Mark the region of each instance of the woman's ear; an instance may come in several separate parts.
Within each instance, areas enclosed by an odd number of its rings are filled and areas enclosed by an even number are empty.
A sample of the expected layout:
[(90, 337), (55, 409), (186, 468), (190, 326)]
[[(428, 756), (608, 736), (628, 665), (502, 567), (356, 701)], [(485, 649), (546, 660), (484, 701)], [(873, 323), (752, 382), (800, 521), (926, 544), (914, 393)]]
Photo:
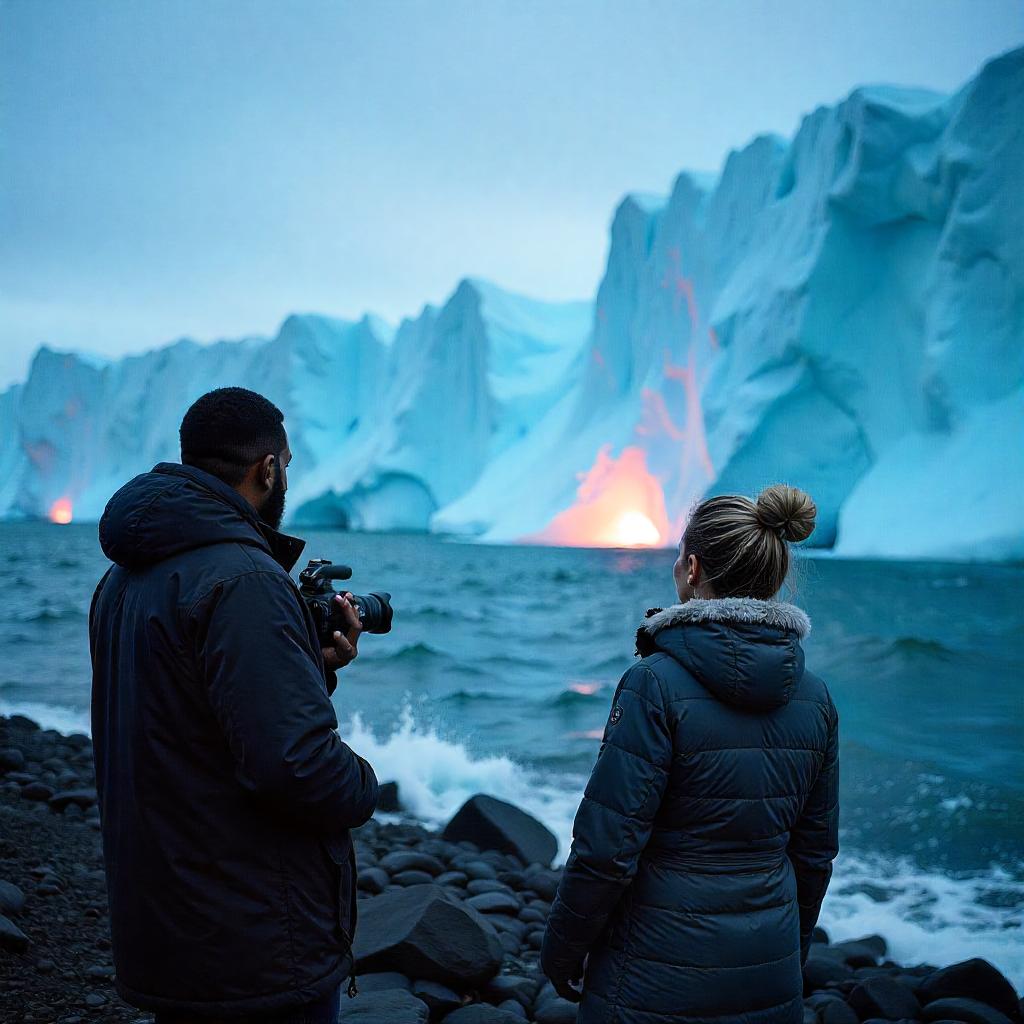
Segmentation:
[(699, 557), (691, 553), (687, 558), (687, 583), (691, 588), (695, 588), (700, 585), (701, 579), (701, 567)]

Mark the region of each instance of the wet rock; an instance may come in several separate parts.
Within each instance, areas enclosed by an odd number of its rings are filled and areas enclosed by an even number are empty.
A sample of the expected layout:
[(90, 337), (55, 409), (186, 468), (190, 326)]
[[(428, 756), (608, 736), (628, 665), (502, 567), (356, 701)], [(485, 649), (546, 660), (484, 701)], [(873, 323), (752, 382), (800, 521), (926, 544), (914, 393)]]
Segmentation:
[(425, 839), (419, 843), (417, 848), (419, 852), (431, 855), (446, 863), (459, 853), (458, 848), (453, 844), (436, 837)]
[(413, 996), (410, 992), (396, 989), (362, 993), (352, 1000), (343, 1000), (341, 1010), (337, 1019), (339, 1023), (346, 1022), (353, 1024), (426, 1024), (429, 1018), (428, 1006), (422, 1001)]
[(27, 948), (29, 941), (28, 937), (6, 916), (0, 915), (0, 948), (15, 952), (24, 952)]
[(920, 1006), (917, 998), (911, 989), (890, 977), (879, 976), (867, 979), (856, 986), (851, 992), (848, 999), (849, 1004), (862, 1020), (875, 1017), (893, 1021), (908, 1018), (914, 1018), (919, 1014)]
[(941, 999), (928, 1003), (920, 1014), (920, 1018), (926, 1024), (946, 1020), (962, 1022), (966, 1024), (1011, 1024), (1011, 1019), (1000, 1011), (978, 1000), (966, 998), (951, 997)]
[(528, 906), (522, 909), (519, 914), (519, 919), (528, 924), (544, 924), (548, 916), (536, 908)]
[(842, 960), (835, 956), (827, 955), (816, 955), (812, 953), (808, 958), (803, 970), (804, 984), (804, 989), (807, 994), (824, 988), (831, 983), (846, 981), (854, 978), (854, 971)]
[(521, 1024), (521, 1018), (515, 1014), (484, 1003), (476, 1003), (456, 1010), (443, 1018), (443, 1024)]
[[(1012, 1018), (1018, 1011), (1018, 998), (1013, 986), (992, 964), (982, 958), (973, 958), (936, 971), (924, 978), (917, 987), (917, 996), (923, 1004), (950, 997), (960, 997), (977, 1000), (999, 1010)], [(0, 907), (2, 907), (2, 894), (0, 894)]]
[(23, 770), (25, 765), (25, 758), (23, 753), (19, 748), (13, 747), (8, 747), (4, 748), (0, 748), (0, 772), (19, 772)]
[(462, 997), (451, 988), (438, 982), (426, 980), (421, 980), (413, 983), (412, 994), (426, 1004), (432, 1019), (439, 1019), (462, 1005)]
[(558, 845), (555, 835), (539, 821), (513, 805), (489, 796), (477, 795), (468, 800), (445, 827), (443, 837), (449, 841), (471, 840), (483, 848), (513, 854), (525, 864), (538, 863), (548, 867), (557, 853)]
[(97, 1008), (103, 1006), (107, 1003), (107, 998), (100, 993), (90, 993), (85, 996), (84, 1003), (91, 1008)]
[(44, 783), (36, 781), (32, 781), (23, 786), (21, 790), (21, 796), (28, 800), (43, 802), (48, 801), (53, 794), (53, 789)]
[(434, 880), (432, 875), (427, 872), (418, 870), (408, 870), (399, 872), (392, 876), (392, 881), (396, 884), (405, 887), (416, 885), (430, 884)]
[(498, 872), (492, 865), (480, 860), (472, 860), (459, 866), (468, 875), (470, 879), (477, 880), (484, 879), (493, 880), (497, 880)]
[(514, 895), (509, 892), (487, 892), (479, 895), (467, 897), (466, 903), (483, 914), (503, 914), (518, 915), (520, 908), (519, 902)]
[(493, 978), (488, 984), (483, 993), (486, 999), (495, 1004), (500, 1004), (509, 999), (514, 999), (527, 1008), (531, 1006), (538, 987), (537, 980), (528, 977), (510, 974), (504, 974)]
[(375, 895), (382, 893), (388, 885), (390, 881), (388, 874), (380, 868), (371, 867), (360, 871), (357, 878), (357, 889)]
[(858, 1024), (858, 1014), (846, 1003), (839, 999), (832, 999), (817, 1008), (818, 1016), (821, 1024)]
[(402, 810), (402, 806), (399, 798), (398, 783), (393, 781), (388, 781), (380, 784), (378, 794), (378, 798), (376, 810), (385, 813), (393, 813)]
[(445, 866), (437, 857), (418, 851), (396, 851), (386, 855), (379, 861), (378, 866), (392, 875), (408, 871), (419, 871), (427, 873), (431, 878), (441, 874), (445, 871)]
[(467, 883), (466, 887), (468, 895), (473, 896), (480, 895), (484, 893), (497, 892), (510, 893), (512, 890), (510, 886), (504, 882), (490, 879), (473, 879)]
[(578, 1005), (556, 996), (555, 998), (547, 1000), (544, 1004), (535, 1010), (534, 1019), (540, 1024), (574, 1024), (577, 1018)]
[(849, 966), (855, 968), (876, 966), (885, 954), (887, 947), (884, 939), (879, 936), (868, 936), (863, 938), (836, 943), (823, 947), (821, 951), (839, 958)]
[(437, 884), (459, 888), (465, 888), (469, 880), (467, 875), (463, 872), (459, 871), (447, 871), (438, 876), (435, 880)]
[(488, 920), (497, 930), (507, 932), (515, 936), (520, 941), (524, 938), (530, 927), (517, 918), (501, 913), (493, 913), (486, 916)]
[(397, 970), (410, 977), (435, 981), (460, 989), (481, 985), (496, 974), (501, 964), (503, 949), (495, 931), (482, 915), (435, 884), (414, 886), (374, 897), (362, 903), (355, 945), (357, 967), (360, 971)]
[(25, 897), (21, 889), (12, 883), (0, 879), (0, 913), (7, 915), (12, 914), (17, 915), (24, 909)]
[(357, 986), (360, 993), (400, 989), (406, 991), (411, 991), (411, 980), (402, 974), (397, 972), (378, 972), (360, 975), (357, 980)]
[(526, 1009), (519, 1003), (512, 998), (496, 1005), (498, 1009), (516, 1016), (525, 1021), (528, 1017)]
[(560, 878), (560, 872), (547, 869), (534, 863), (523, 874), (523, 883), (524, 887), (532, 890), (549, 902), (554, 899)]
[(94, 788), (78, 788), (59, 791), (51, 796), (48, 801), (50, 806), (54, 811), (61, 812), (72, 803), (85, 811), (97, 802), (97, 794)]

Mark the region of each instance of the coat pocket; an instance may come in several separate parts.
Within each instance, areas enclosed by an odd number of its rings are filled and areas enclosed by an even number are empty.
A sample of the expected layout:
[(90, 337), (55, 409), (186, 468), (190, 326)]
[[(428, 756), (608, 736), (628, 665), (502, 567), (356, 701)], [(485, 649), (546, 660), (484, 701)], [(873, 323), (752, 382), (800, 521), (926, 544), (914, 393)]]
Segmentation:
[(347, 946), (351, 948), (355, 931), (356, 911), (356, 878), (354, 850), (350, 838), (330, 837), (323, 842), (332, 865), (335, 882), (336, 920)]

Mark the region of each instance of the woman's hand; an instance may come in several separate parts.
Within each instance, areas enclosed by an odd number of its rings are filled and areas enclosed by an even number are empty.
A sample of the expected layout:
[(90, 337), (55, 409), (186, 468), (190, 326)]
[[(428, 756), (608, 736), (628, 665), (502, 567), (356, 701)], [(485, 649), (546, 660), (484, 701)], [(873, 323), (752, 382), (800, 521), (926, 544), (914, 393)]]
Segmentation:
[(346, 592), (335, 596), (334, 601), (340, 605), (346, 625), (345, 631), (335, 631), (333, 635), (334, 646), (321, 648), (326, 670), (332, 672), (349, 665), (358, 655), (357, 644), (362, 628), (357, 608), (351, 601), (351, 593)]
[(541, 968), (560, 997), (572, 1003), (580, 1003), (582, 995), (581, 986), (585, 968), (585, 957), (578, 960), (567, 959), (553, 951), (546, 934), (541, 953)]

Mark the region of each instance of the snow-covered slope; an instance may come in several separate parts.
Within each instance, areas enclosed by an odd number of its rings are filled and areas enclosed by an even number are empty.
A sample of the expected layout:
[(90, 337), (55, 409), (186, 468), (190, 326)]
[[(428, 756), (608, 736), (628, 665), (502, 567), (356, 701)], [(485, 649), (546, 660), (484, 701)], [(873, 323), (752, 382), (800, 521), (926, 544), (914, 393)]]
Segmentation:
[(614, 214), (607, 268), (594, 303), (542, 304), (477, 280), (464, 280), (442, 308), (429, 307), (393, 332), (369, 317), (356, 324), (306, 316), (288, 318), (276, 338), (201, 347), (189, 342), (110, 364), (40, 349), (27, 381), (0, 396), (0, 514), (41, 514), (66, 497), (79, 515), (93, 516), (124, 477), (176, 452), (175, 428), (188, 401), (210, 386), (236, 382), (264, 392), (285, 409), (297, 458), (289, 506), (298, 520), (374, 529), (433, 529), (493, 540), (535, 539), (553, 543), (675, 542), (691, 503), (704, 494), (734, 490), (751, 493), (778, 479), (809, 489), (821, 510), (813, 543), (853, 556), (1024, 558), (1024, 168), (1024, 49), (993, 60), (955, 96), (872, 86), (808, 115), (791, 141), (765, 136), (731, 154), (717, 177), (683, 173), (667, 197), (629, 196)]

